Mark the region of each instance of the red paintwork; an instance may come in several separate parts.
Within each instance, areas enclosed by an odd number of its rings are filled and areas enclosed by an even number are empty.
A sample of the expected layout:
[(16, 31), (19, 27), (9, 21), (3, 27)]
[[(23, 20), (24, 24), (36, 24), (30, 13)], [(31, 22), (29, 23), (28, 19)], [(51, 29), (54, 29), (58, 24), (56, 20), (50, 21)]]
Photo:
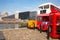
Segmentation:
[[(53, 38), (60, 38), (60, 34), (57, 34), (57, 33), (56, 29), (57, 31), (56, 27), (57, 28), (56, 24), (57, 24), (56, 20), (58, 15), (60, 19), (60, 12), (58, 12), (55, 8), (51, 8), (52, 13), (50, 13), (50, 18), (52, 16), (53, 17), (52, 21), (52, 25), (50, 24), (52, 27), (52, 31), (53, 32), (49, 33), (49, 37), (50, 36)], [(50, 21), (50, 20), (49, 19), (49, 21)]]
[(37, 29), (40, 30), (40, 24), (43, 22), (38, 22), (37, 20)]
[(46, 24), (42, 26), (42, 30), (48, 30), (48, 26), (50, 25)]

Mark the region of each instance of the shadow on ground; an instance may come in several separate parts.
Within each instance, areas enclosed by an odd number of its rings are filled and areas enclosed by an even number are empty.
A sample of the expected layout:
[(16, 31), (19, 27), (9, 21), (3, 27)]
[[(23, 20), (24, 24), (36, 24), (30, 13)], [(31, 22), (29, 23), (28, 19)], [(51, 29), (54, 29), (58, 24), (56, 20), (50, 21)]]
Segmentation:
[(4, 35), (2, 31), (0, 31), (0, 40), (5, 40), (5, 39)]

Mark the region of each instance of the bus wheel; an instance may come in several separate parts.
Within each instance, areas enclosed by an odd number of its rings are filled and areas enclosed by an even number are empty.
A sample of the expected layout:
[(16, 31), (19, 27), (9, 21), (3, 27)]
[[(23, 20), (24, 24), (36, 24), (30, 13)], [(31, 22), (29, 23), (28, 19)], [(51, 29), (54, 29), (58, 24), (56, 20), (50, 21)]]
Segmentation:
[(49, 33), (51, 33), (51, 27), (48, 27), (47, 35), (47, 39), (49, 40), (53, 40), (51, 39), (53, 38), (49, 37)]
[(60, 40), (60, 38), (58, 39)]
[(49, 37), (50, 38), (46, 40), (55, 40), (53, 38)]
[(40, 24), (40, 33), (42, 33), (42, 26)]

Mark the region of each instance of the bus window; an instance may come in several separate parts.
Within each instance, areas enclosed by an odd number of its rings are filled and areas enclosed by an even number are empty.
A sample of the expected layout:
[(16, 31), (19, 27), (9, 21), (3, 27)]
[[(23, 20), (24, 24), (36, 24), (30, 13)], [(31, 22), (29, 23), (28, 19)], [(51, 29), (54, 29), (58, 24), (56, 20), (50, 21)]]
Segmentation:
[(49, 17), (48, 16), (44, 16), (43, 19), (43, 21), (49, 21)]
[(42, 17), (38, 16), (40, 17), (37, 17), (37, 21), (42, 21)]
[(45, 5), (44, 8), (44, 9), (48, 9), (49, 7), (49, 5)]
[(52, 5), (51, 4), (51, 8), (53, 8), (59, 12), (60, 12), (60, 9)]
[(41, 15), (42, 14), (46, 13), (46, 10), (40, 10)]
[(46, 13), (46, 10), (43, 10), (43, 13)]
[(56, 29), (57, 34), (60, 34), (60, 18), (58, 17), (57, 16), (57, 20), (56, 20), (58, 25), (57, 26), (57, 31)]
[(42, 7), (38, 7), (41, 9), (43, 9), (43, 6), (40, 6)]
[(51, 5), (51, 8), (53, 8), (55, 7)]

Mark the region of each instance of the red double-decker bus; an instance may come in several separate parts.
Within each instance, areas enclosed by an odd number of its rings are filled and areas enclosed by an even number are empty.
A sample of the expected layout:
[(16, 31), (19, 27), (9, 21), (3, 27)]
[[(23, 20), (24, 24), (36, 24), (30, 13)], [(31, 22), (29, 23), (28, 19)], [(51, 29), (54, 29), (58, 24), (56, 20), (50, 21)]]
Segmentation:
[[(55, 5), (51, 3), (48, 3), (40, 5), (39, 9), (40, 7), (40, 14), (37, 15), (37, 29), (39, 29), (41, 33), (42, 30), (48, 30), (50, 20), (49, 19), (50, 15), (48, 14), (52, 13), (50, 14), (54, 13), (59, 12), (60, 9)], [(43, 26), (43, 24), (44, 24), (44, 25)]]
[[(49, 24), (48, 29), (47, 38), (50, 40), (52, 38), (59, 38), (60, 40), (60, 8), (52, 4), (51, 5), (51, 6), (50, 10), (51, 8), (51, 13), (49, 13)], [(51, 37), (51, 38), (50, 39), (50, 37)]]
[(60, 40), (60, 12), (55, 12), (57, 13), (51, 13), (49, 17), (50, 19), (49, 18), (49, 23), (50, 23), (48, 28), (48, 32), (47, 35), (48, 33), (47, 37), (49, 40), (49, 37), (55, 38), (59, 38)]

